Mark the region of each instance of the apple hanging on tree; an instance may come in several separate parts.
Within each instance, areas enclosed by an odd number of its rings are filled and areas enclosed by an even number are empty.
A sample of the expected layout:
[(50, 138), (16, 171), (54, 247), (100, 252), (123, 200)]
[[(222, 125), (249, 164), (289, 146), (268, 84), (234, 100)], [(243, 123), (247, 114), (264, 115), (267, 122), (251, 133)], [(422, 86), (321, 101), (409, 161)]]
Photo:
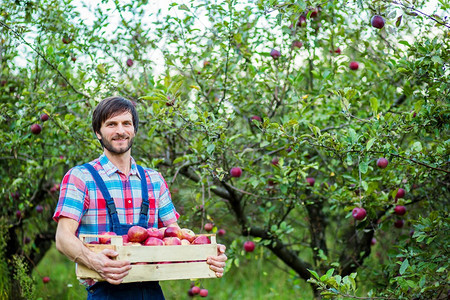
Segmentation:
[(242, 169), (239, 167), (233, 167), (230, 171), (231, 178), (232, 177), (239, 178), (242, 174)]
[(384, 18), (378, 15), (374, 15), (371, 19), (371, 25), (376, 28), (381, 29), (384, 27), (385, 23), (385, 22)]
[(395, 214), (400, 215), (404, 215), (406, 212), (406, 207), (401, 205), (396, 205), (398, 206), (395, 206), (394, 210)]
[(307, 182), (310, 186), (314, 186), (315, 182), (315, 178), (311, 177), (307, 177), (306, 180)]
[(394, 222), (394, 226), (397, 228), (402, 228), (404, 225), (404, 220), (400, 219), (399, 219)]
[(212, 223), (206, 223), (204, 226), (205, 231), (209, 232), (212, 231), (212, 230), (214, 226)]
[(206, 289), (201, 289), (199, 293), (200, 296), (203, 297), (207, 297), (208, 295), (208, 290)]
[(43, 122), (47, 121), (49, 118), (49, 116), (45, 113), (44, 113), (40, 115), (40, 120)]
[(246, 241), (244, 244), (244, 250), (247, 252), (253, 252), (255, 248), (255, 243), (252, 241)]
[(389, 162), (388, 161), (386, 158), (379, 158), (377, 161), (377, 166), (382, 169), (386, 168), (387, 167)]
[(363, 220), (366, 216), (367, 214), (365, 209), (363, 208), (359, 208), (357, 207), (353, 209), (352, 214), (353, 218), (357, 220)]
[(42, 128), (40, 124), (32, 124), (30, 128), (32, 133), (36, 135), (40, 133), (42, 130)]
[(349, 66), (351, 70), (358, 70), (359, 66), (358, 62), (354, 61), (350, 62)]
[(272, 49), (270, 53), (270, 56), (274, 59), (276, 60), (277, 59), (281, 57), (281, 55), (280, 51), (276, 50), (277, 49)]

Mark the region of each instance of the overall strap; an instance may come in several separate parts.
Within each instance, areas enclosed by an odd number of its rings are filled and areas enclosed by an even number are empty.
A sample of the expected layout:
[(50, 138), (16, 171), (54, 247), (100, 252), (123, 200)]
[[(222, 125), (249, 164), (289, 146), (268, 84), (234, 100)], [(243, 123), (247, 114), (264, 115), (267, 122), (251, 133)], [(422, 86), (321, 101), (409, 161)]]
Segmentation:
[(148, 191), (146, 175), (144, 169), (139, 165), (137, 165), (137, 166), (141, 179), (142, 200), (141, 208), (140, 212), (139, 225), (144, 227), (147, 228), (148, 222), (147, 220), (149, 208)]
[(116, 208), (114, 201), (109, 192), (104, 181), (92, 165), (88, 163), (87, 163), (82, 166), (86, 167), (93, 177), (96, 183), (106, 202), (110, 218), (110, 226), (111, 228), (113, 223), (113, 219), (118, 225), (119, 223)]

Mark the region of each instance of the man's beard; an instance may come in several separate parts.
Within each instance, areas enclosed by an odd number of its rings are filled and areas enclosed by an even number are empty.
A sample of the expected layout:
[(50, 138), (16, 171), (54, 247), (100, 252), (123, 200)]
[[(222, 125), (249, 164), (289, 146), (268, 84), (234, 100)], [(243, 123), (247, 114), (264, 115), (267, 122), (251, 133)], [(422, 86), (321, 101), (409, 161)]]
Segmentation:
[[(110, 152), (116, 154), (122, 154), (126, 152), (132, 147), (134, 137), (128, 140), (128, 144), (124, 147), (120, 148), (115, 147), (106, 139), (101, 135), (102, 138), (100, 140), (101, 145), (105, 148)], [(112, 138), (114, 139), (119, 138), (124, 138), (124, 136), (116, 136)]]

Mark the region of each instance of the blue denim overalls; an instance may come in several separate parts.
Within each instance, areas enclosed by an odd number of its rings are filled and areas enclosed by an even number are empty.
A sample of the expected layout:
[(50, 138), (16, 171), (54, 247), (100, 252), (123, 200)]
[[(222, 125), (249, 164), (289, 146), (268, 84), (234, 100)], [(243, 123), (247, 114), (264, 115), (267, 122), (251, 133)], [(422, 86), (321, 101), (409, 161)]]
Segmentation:
[[(124, 300), (128, 299), (132, 300), (139, 299), (164, 300), (162, 289), (157, 281), (147, 282), (123, 283), (118, 285), (114, 285), (105, 281), (103, 282), (98, 282), (87, 289), (88, 293), (88, 300), (91, 299), (117, 299)], [(118, 235), (124, 235), (128, 233), (128, 229), (137, 224), (120, 224), (113, 198), (110, 195), (103, 180), (93, 166), (88, 163), (84, 165), (92, 175), (106, 202), (109, 216), (110, 231), (114, 232)], [(142, 202), (139, 221), (137, 225), (146, 228), (148, 227), (148, 212), (149, 208), (148, 191), (146, 177), (144, 170), (141, 166), (137, 165), (138, 170), (141, 176)]]

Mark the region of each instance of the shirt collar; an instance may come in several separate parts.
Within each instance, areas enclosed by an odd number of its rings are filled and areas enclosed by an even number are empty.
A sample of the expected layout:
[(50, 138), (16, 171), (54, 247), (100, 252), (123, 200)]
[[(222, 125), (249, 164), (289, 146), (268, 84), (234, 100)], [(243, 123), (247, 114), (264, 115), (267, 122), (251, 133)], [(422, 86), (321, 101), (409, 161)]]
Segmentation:
[[(107, 176), (111, 176), (113, 174), (120, 171), (119, 170), (109, 159), (104, 153), (99, 157), (99, 161)], [(140, 175), (137, 169), (136, 163), (133, 157), (131, 157), (131, 164), (130, 175), (137, 175), (140, 179)]]

